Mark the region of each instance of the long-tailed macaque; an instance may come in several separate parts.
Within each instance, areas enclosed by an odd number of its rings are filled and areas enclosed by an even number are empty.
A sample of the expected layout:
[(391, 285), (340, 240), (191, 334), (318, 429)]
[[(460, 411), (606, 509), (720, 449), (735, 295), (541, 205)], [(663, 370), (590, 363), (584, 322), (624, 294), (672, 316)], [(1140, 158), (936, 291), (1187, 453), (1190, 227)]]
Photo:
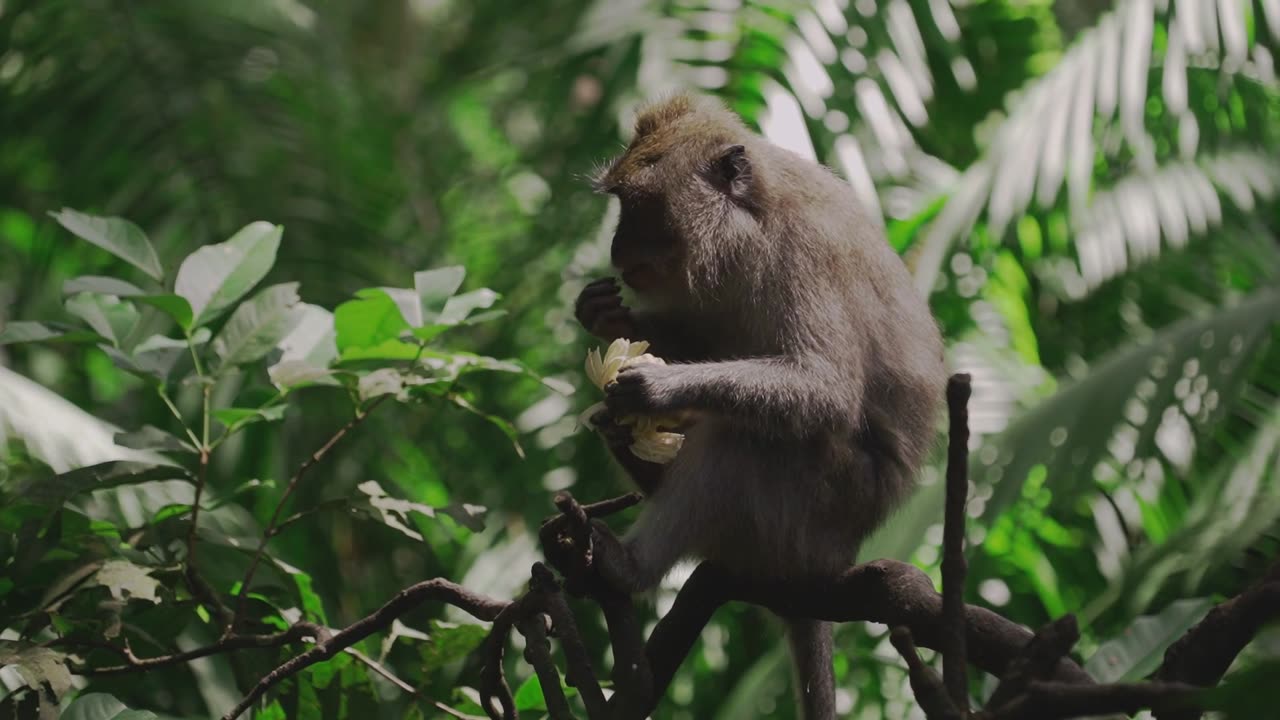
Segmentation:
[[(618, 459), (648, 496), (641, 515), (620, 546), (629, 567), (611, 580), (634, 592), (655, 586), (676, 561), (686, 557), (708, 560), (729, 572), (770, 579), (834, 575), (851, 564), (858, 546), (911, 492), (914, 475), (932, 444), (946, 380), (940, 331), (903, 265), (848, 184), (820, 165), (769, 143), (713, 99), (682, 94), (641, 112), (630, 147), (595, 178), (596, 189), (619, 197), (622, 209), (611, 249), (611, 261), (636, 297), (635, 309), (624, 306), (618, 283), (609, 277), (587, 285), (577, 301), (576, 316), (589, 332), (607, 342), (619, 337), (648, 340), (667, 365), (647, 364), (626, 369), (606, 391), (607, 416), (680, 413), (691, 419), (679, 455), (665, 467), (637, 459), (626, 448), (625, 429), (606, 434)], [(789, 628), (800, 703), (808, 720), (835, 718), (831, 623), (791, 618)]]

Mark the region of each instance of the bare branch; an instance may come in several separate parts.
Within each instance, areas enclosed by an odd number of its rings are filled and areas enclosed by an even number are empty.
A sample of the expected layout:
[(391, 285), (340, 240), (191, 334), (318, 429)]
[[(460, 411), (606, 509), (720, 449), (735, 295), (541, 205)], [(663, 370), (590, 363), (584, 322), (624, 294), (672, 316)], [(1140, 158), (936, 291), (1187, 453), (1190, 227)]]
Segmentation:
[(74, 670), (78, 674), (89, 677), (97, 677), (141, 672), (182, 663), (216, 654), (254, 648), (273, 648), (300, 641), (308, 637), (319, 639), (327, 636), (328, 630), (314, 623), (302, 621), (281, 632), (262, 635), (234, 635), (207, 646), (167, 655), (140, 659), (127, 647), (120, 647), (104, 643), (88, 643), (72, 639), (67, 644), (92, 646), (110, 650), (124, 659), (125, 664), (100, 668), (81, 668)]
[(1060, 720), (1118, 713), (1132, 714), (1144, 709), (1163, 712), (1185, 709), (1203, 709), (1199, 698), (1204, 689), (1183, 683), (1143, 683), (1133, 684), (1083, 685), (1071, 683), (1035, 681), (1029, 684), (1025, 693), (998, 710), (980, 713), (977, 720)]
[(262, 678), (242, 701), (224, 716), (222, 720), (233, 720), (242, 714), (273, 686), (310, 666), (324, 661), (376, 632), (387, 628), (397, 618), (429, 601), (439, 601), (455, 606), (481, 620), (494, 621), (509, 603), (482, 596), (447, 580), (438, 578), (418, 583), (403, 590), (373, 613), (357, 621), (282, 664)]
[(562, 644), (567, 663), (566, 682), (576, 688), (582, 698), (589, 717), (594, 718), (607, 718), (606, 703), (571, 611), (550, 569), (541, 563), (535, 563), (532, 568), (531, 591), (539, 595), (544, 610), (551, 617), (554, 631)]
[(949, 439), (947, 469), (942, 571), (943, 589), (942, 613), (945, 632), (942, 638), (943, 679), (954, 708), (968, 709), (965, 608), (964, 595), (967, 564), (964, 553), (965, 513), (968, 490), (968, 447), (969, 435), (967, 403), (971, 393), (970, 375), (957, 373), (950, 378), (947, 388), (947, 400), (949, 412)]
[(236, 624), (243, 615), (248, 592), (269, 540), (274, 537), (284, 506), (306, 473), (323, 459), (337, 443), (358, 426), (389, 396), (385, 395), (374, 399), (364, 411), (357, 410), (355, 416), (334, 433), (322, 446), (303, 461), (288, 482), (274, 509), (269, 522), (264, 531), (240, 585), (234, 613), (224, 629), (224, 637), (234, 632)]
[(998, 709), (1022, 693), (1031, 682), (1046, 679), (1079, 639), (1079, 632), (1075, 616), (1068, 614), (1042, 627), (1009, 665), (999, 684), (987, 702), (989, 708)]
[(907, 628), (900, 626), (892, 630), (889, 640), (908, 664), (909, 679), (915, 698), (929, 720), (961, 720), (962, 716), (949, 694), (942, 678), (920, 658), (910, 632)]
[(572, 720), (572, 714), (567, 700), (561, 687), (559, 672), (553, 661), (547, 636), (547, 615), (537, 614), (521, 621), (517, 626), (526, 639), (524, 658), (534, 669), (539, 681), (551, 720)]

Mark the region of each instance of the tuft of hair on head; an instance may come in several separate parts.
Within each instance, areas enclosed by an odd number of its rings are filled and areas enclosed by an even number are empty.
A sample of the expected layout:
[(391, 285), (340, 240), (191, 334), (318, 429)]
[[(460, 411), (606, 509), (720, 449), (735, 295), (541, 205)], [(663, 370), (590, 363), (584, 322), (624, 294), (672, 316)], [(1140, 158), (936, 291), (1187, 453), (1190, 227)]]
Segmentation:
[(682, 91), (658, 99), (642, 107), (638, 112), (635, 127), (635, 137), (639, 139), (690, 115), (699, 115), (716, 116), (724, 120), (737, 123), (737, 119), (717, 98), (688, 91)]

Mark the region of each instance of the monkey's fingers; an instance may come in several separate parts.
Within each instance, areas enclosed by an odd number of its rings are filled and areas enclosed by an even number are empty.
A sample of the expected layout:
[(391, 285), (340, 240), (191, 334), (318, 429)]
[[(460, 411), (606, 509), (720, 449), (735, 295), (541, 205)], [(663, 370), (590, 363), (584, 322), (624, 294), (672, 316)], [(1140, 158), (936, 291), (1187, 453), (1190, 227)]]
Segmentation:
[(591, 423), (608, 445), (615, 447), (628, 447), (634, 442), (633, 431), (631, 427), (620, 423), (614, 414), (606, 408), (599, 411), (591, 417)]

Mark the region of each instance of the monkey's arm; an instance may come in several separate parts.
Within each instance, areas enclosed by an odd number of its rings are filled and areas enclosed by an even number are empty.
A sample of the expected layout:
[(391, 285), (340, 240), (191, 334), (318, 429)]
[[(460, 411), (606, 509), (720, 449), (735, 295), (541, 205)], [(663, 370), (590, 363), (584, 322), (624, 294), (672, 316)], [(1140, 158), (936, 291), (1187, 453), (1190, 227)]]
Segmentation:
[(760, 358), (727, 361), (669, 365), (640, 365), (627, 368), (607, 390), (606, 405), (615, 415), (642, 414), (660, 414), (684, 410), (695, 410), (744, 419), (766, 430), (807, 430), (832, 426), (860, 416), (860, 398), (851, 395), (851, 388), (861, 387), (861, 379), (820, 360), (800, 360), (788, 358)]

